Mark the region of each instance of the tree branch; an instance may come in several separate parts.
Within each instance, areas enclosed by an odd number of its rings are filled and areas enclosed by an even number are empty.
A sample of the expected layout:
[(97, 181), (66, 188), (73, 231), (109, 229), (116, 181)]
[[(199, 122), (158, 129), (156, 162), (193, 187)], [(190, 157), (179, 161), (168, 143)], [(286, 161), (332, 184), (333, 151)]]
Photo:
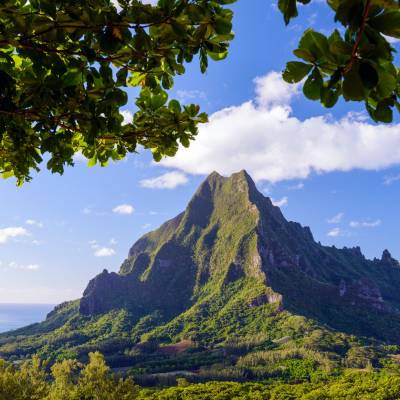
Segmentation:
[(362, 17), (360, 28), (357, 34), (356, 40), (353, 47), (351, 57), (348, 63), (345, 67), (344, 69), (344, 73), (345, 73), (349, 72), (352, 68), (354, 64), (354, 63), (358, 57), (358, 51), (366, 25), (371, 7), (372, 6), (372, 2), (371, 0), (367, 0), (366, 3)]

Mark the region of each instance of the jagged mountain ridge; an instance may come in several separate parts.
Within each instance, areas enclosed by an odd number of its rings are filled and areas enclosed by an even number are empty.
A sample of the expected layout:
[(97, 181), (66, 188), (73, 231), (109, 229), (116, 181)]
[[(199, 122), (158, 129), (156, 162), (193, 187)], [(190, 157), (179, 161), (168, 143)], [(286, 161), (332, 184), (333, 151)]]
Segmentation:
[[(0, 356), (25, 355), (38, 351), (46, 355), (79, 355), (98, 348), (111, 354), (145, 342), (169, 343), (187, 339), (207, 347), (230, 339), (263, 333), (268, 340), (275, 340), (286, 331), (282, 328), (292, 316), (304, 317), (310, 332), (317, 327), (394, 343), (400, 343), (400, 293), (398, 289), (400, 281), (400, 265), (385, 249), (381, 259), (367, 260), (358, 248), (337, 248), (323, 246), (315, 241), (309, 228), (286, 220), (278, 207), (258, 191), (252, 179), (244, 170), (227, 178), (213, 172), (200, 186), (184, 212), (164, 224), (158, 229), (145, 235), (134, 244), (118, 273), (104, 271), (90, 282), (80, 300), (58, 306), (44, 322), (0, 336)], [(294, 337), (300, 333), (293, 328), (289, 328)]]
[[(261, 194), (248, 174), (244, 171), (225, 178), (216, 173), (211, 174), (201, 186), (184, 212), (165, 224), (156, 231), (144, 236), (132, 248), (118, 275), (105, 272), (90, 282), (79, 305), (81, 313), (88, 315), (110, 311), (115, 305), (113, 288), (117, 285), (119, 293), (127, 293), (122, 303), (127, 307), (139, 308), (146, 313), (159, 308), (169, 316), (176, 315), (194, 304), (204, 288), (212, 282), (220, 286), (244, 277), (256, 279), (275, 291), (283, 303), (299, 312), (313, 311), (299, 309), (292, 292), (287, 293), (284, 287), (288, 278), (302, 275), (300, 281), (305, 280), (313, 292), (322, 291), (328, 303), (348, 303), (353, 306), (365, 306), (387, 312), (394, 312), (400, 304), (400, 293), (392, 283), (400, 280), (399, 264), (386, 249), (381, 260), (367, 261), (359, 248), (343, 249), (322, 246), (314, 241), (311, 230), (296, 223), (286, 221), (278, 207), (274, 206), (270, 199)], [(221, 236), (225, 246), (218, 246)], [(177, 287), (181, 291), (180, 296), (176, 296)], [(152, 296), (155, 288), (158, 296)], [(105, 299), (110, 296), (109, 304)]]

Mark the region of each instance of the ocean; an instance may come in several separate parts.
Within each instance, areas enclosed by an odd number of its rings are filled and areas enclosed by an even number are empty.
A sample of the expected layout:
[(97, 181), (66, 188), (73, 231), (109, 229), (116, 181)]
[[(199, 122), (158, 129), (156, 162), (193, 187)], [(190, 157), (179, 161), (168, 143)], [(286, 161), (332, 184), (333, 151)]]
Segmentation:
[(0, 333), (3, 332), (15, 329), (34, 323), (43, 321), (46, 317), (47, 313), (51, 311), (54, 307), (54, 305), (42, 304), (0, 304)]

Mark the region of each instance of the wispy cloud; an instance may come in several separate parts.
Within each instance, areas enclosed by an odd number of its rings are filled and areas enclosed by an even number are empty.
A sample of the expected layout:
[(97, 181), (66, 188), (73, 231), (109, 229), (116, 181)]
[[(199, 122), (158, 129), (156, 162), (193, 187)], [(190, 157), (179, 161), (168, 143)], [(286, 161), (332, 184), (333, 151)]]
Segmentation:
[(374, 228), (380, 226), (382, 223), (383, 222), (379, 219), (372, 221), (351, 221), (348, 225), (352, 228)]
[(25, 228), (21, 227), (6, 227), (8, 228), (4, 228), (0, 229), (0, 244), (2, 244), (6, 243), (11, 239), (13, 239), (19, 237), (27, 236), (30, 234), (29, 233)]
[(334, 216), (333, 217), (328, 219), (327, 222), (330, 224), (339, 224), (342, 220), (344, 216), (344, 213), (342, 212), (340, 212)]
[(114, 207), (112, 211), (117, 214), (124, 215), (132, 215), (135, 210), (133, 206), (128, 204), (122, 204), (115, 207)]
[(111, 248), (105, 247), (99, 247), (96, 251), (95, 249), (94, 255), (97, 257), (107, 257), (115, 255), (115, 250)]
[(391, 185), (395, 182), (400, 180), (400, 174), (392, 176), (386, 176), (383, 181), (384, 185)]
[(180, 172), (172, 171), (174, 172), (169, 172), (162, 175), (154, 178), (146, 179), (140, 181), (140, 185), (145, 188), (156, 189), (172, 189), (185, 184), (189, 181), (186, 175)]
[(9, 269), (19, 270), (34, 271), (38, 270), (40, 269), (40, 265), (36, 264), (20, 264), (14, 261), (13, 261), (8, 264)]
[(32, 219), (27, 219), (25, 222), (27, 225), (34, 226), (41, 228), (43, 228), (44, 224), (42, 222)]
[[(115, 251), (113, 248), (104, 246), (100, 246), (96, 240), (90, 240), (89, 243), (91, 247), (94, 251), (94, 256), (97, 257), (109, 257), (115, 255)], [(113, 240), (112, 238), (110, 242)]]
[(339, 228), (334, 228), (330, 230), (327, 234), (327, 236), (332, 237), (337, 237), (342, 235), (342, 230)]
[(206, 93), (202, 91), (198, 90), (178, 90), (177, 93), (177, 97), (180, 101), (184, 103), (190, 101), (198, 100), (200, 99), (205, 100), (206, 98)]
[(299, 182), (299, 183), (288, 187), (289, 190), (300, 190), (304, 189), (305, 186), (303, 182)]
[(284, 197), (278, 200), (271, 199), (272, 202), (274, 206), (280, 207), (284, 207), (284, 206), (288, 205), (288, 197), (284, 196)]

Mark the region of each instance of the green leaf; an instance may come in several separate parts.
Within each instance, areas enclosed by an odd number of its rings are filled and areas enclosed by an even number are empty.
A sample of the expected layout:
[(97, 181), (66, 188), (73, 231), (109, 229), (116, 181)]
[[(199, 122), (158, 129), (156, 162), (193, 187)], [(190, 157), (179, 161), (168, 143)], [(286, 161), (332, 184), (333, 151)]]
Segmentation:
[(304, 84), (303, 88), (303, 92), (306, 97), (312, 100), (319, 100), (321, 97), (321, 91), (323, 83), (323, 79), (320, 72), (318, 68), (314, 68), (314, 70), (313, 71)]
[(344, 75), (343, 88), (343, 95), (346, 100), (361, 101), (365, 99), (365, 92), (364, 85), (361, 78), (359, 71), (359, 64), (355, 62), (350, 71)]
[(315, 57), (311, 54), (311, 52), (305, 49), (302, 49), (300, 48), (293, 51), (294, 55), (298, 56), (297, 57), (309, 62), (313, 62), (312, 63), (316, 61)]
[(128, 73), (128, 69), (127, 68), (123, 68), (118, 71), (116, 77), (117, 75), (117, 85), (120, 86), (126, 86)]
[(168, 106), (170, 110), (177, 114), (179, 114), (181, 112), (181, 108), (180, 103), (176, 100), (171, 100)]
[(342, 56), (352, 56), (353, 46), (348, 43), (344, 41), (340, 40), (341, 41), (336, 41), (330, 44), (330, 51), (334, 54)]
[(307, 50), (316, 60), (322, 57), (329, 57), (330, 55), (329, 43), (327, 37), (322, 34), (311, 29), (306, 30), (301, 39), (299, 44), (299, 48)]
[(278, 3), (278, 7), (279, 9), (283, 14), (286, 25), (290, 22), (290, 18), (291, 19), (298, 16), (297, 6), (296, 4), (296, 0), (279, 0)]
[(128, 80), (129, 85), (132, 86), (136, 86), (140, 85), (145, 81), (146, 75), (147, 74), (141, 73), (134, 73)]
[(370, 89), (374, 88), (378, 83), (379, 79), (378, 73), (374, 67), (369, 63), (365, 62), (361, 62), (360, 64), (359, 71), (361, 79), (362, 82), (365, 88)]
[(337, 102), (339, 97), (339, 91), (334, 89), (329, 89), (328, 87), (324, 87), (321, 91), (321, 101), (322, 105), (328, 108), (332, 108)]
[(306, 64), (301, 62), (293, 61), (294, 62), (289, 62), (287, 63), (285, 71), (283, 73), (283, 78), (286, 82), (291, 83), (295, 83), (299, 82), (306, 76), (307, 76), (313, 67), (311, 64)]
[(228, 51), (221, 52), (217, 53), (208, 51), (207, 53), (210, 57), (212, 59), (215, 61), (219, 61), (225, 59), (227, 56), (228, 55)]
[(389, 105), (384, 102), (378, 104), (374, 113), (375, 120), (386, 123), (391, 123), (393, 120), (393, 112)]
[(75, 86), (81, 84), (83, 79), (82, 74), (82, 72), (77, 69), (71, 69), (64, 74), (61, 79), (65, 87)]
[(400, 39), (400, 11), (398, 10), (396, 11), (388, 11), (369, 19), (368, 24), (373, 28), (379, 31), (388, 36)]
[(94, 156), (88, 160), (88, 167), (94, 167), (96, 165), (97, 161), (97, 157), (96, 155)]
[(231, 20), (223, 17), (216, 17), (215, 22), (215, 29), (217, 34), (223, 34), (221, 35), (228, 34), (232, 31), (232, 24)]
[(168, 95), (165, 91), (161, 91), (161, 92), (151, 97), (151, 108), (154, 110), (158, 109), (165, 105), (165, 104), (168, 99)]

